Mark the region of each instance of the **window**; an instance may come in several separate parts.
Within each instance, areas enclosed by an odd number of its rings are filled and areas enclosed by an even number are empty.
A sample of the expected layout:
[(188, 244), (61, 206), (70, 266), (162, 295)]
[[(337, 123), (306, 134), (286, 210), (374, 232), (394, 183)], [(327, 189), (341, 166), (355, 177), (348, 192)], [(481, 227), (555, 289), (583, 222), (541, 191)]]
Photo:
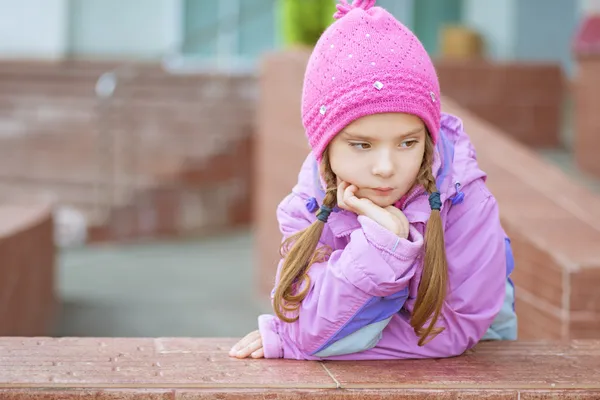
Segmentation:
[(447, 23), (456, 23), (461, 22), (462, 16), (462, 0), (417, 0), (414, 6), (414, 31), (431, 57), (434, 57), (438, 52), (439, 37), (441, 28)]
[(220, 68), (252, 68), (262, 52), (275, 47), (275, 21), (277, 0), (185, 0), (183, 10), (183, 39), (182, 50), (184, 58), (189, 62), (197, 61)]

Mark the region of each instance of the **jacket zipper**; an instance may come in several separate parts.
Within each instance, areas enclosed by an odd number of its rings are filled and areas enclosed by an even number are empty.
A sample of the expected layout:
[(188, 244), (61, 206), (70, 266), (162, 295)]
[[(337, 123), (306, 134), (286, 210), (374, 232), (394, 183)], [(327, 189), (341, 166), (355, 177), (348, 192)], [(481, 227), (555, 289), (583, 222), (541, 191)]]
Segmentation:
[(409, 203), (420, 195), (425, 192), (424, 188), (420, 185), (411, 192), (409, 194), (405, 200), (401, 205), (400, 210), (404, 210)]

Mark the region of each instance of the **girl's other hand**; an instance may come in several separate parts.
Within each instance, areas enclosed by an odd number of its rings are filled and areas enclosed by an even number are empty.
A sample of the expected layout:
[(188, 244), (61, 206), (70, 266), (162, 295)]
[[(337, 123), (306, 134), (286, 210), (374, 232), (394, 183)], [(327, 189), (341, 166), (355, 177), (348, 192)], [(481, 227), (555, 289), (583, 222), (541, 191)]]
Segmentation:
[(249, 357), (257, 359), (260, 358), (264, 358), (264, 352), (261, 335), (258, 330), (252, 332), (247, 335), (236, 344), (232, 348), (229, 353), (229, 356), (241, 359)]

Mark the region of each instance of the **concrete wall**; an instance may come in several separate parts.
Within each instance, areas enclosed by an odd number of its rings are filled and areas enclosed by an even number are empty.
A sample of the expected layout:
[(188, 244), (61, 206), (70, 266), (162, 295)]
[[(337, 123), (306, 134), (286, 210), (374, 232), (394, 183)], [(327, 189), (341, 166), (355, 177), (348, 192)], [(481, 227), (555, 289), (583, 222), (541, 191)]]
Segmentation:
[(85, 56), (104, 57), (155, 58), (162, 55), (167, 51), (177, 46), (182, 32), (182, 0), (130, 0), (126, 1), (116, 0), (75, 0), (70, 3), (69, 49), (73, 53)]
[(43, 58), (52, 59), (61, 58), (66, 50), (66, 44), (68, 21), (68, 0), (0, 0), (0, 57), (7, 58)]

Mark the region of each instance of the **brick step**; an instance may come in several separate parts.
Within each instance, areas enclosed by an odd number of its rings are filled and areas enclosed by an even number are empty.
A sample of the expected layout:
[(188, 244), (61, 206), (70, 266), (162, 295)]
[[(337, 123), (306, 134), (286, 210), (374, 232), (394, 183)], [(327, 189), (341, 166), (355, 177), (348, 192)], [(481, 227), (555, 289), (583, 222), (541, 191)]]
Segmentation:
[[(18, 137), (0, 138), (0, 154), (8, 158), (4, 161), (12, 163), (13, 158), (27, 155), (30, 160), (39, 164), (44, 164), (67, 157), (77, 160), (84, 159), (89, 163), (96, 164), (96, 161), (109, 160), (123, 153), (139, 161), (141, 156), (155, 159), (184, 156), (201, 158), (206, 154), (212, 154), (217, 150), (225, 151), (230, 142), (234, 142), (244, 137), (235, 137), (236, 131), (232, 129), (230, 135), (205, 135), (199, 132), (175, 135), (170, 140), (160, 136), (155, 136), (150, 132), (125, 132), (118, 130), (95, 136), (82, 134), (77, 137), (57, 133), (55, 138), (52, 131), (45, 135), (25, 135)], [(64, 160), (67, 164), (71, 160)]]
[(95, 81), (101, 74), (118, 69), (124, 72), (135, 70), (137, 74), (144, 76), (163, 76), (168, 73), (157, 63), (137, 63), (111, 62), (107, 63), (100, 61), (95, 61), (82, 63), (72, 62), (63, 62), (49, 63), (41, 62), (21, 63), (4, 60), (0, 62), (0, 80), (27, 81), (51, 81), (62, 82), (66, 80), (85, 82), (88, 81)]
[(487, 60), (461, 60), (437, 59), (435, 63), (443, 95), (452, 99), (465, 108), (498, 127), (511, 136), (518, 139), (523, 144), (539, 148), (555, 148), (561, 146), (560, 129), (562, 119), (563, 103), (567, 82), (559, 64), (542, 62), (507, 62), (503, 63)]
[[(28, 186), (21, 184), (10, 184), (0, 181), (0, 205), (18, 204), (23, 205), (50, 204), (56, 211), (65, 208), (73, 210), (83, 218), (86, 226), (95, 226), (103, 224), (106, 220), (112, 209), (128, 203), (132, 195), (132, 191), (124, 192), (120, 200), (112, 197), (110, 192), (100, 193), (96, 193), (93, 188), (82, 187), (74, 189), (71, 185), (68, 186), (70, 190), (66, 191), (63, 189), (66, 185), (57, 184), (53, 186), (39, 184)], [(125, 195), (129, 192), (129, 196)]]
[(88, 180), (79, 182), (55, 181), (43, 181), (32, 179), (6, 179), (0, 178), (0, 202), (10, 203), (14, 200), (21, 200), (30, 199), (34, 201), (38, 201), (81, 206), (85, 205), (90, 207), (96, 205), (107, 207), (112, 204), (125, 203), (129, 198), (118, 193), (130, 193), (135, 190), (151, 187), (150, 183), (143, 184), (139, 182), (133, 183), (95, 183)]
[(154, 62), (147, 63), (125, 62), (113, 62), (105, 63), (101, 61), (93, 61), (81, 63), (73, 62), (47, 63), (36, 62), (26, 65), (4, 60), (0, 62), (0, 79), (30, 81), (59, 81), (66, 79), (83, 81), (88, 80), (94, 80), (103, 73), (117, 71), (118, 76), (131, 77), (149, 82), (157, 82), (164, 83), (166, 77), (176, 77), (178, 82), (184, 85), (190, 82), (205, 82), (209, 80), (220, 80), (227, 81), (244, 79), (247, 75), (228, 74), (205, 72), (196, 73), (184, 72), (180, 73), (164, 69), (160, 63)]
[(69, 193), (47, 192), (40, 191), (37, 187), (26, 187), (6, 186), (0, 182), (0, 205), (19, 204), (23, 205), (50, 204), (57, 209), (67, 208), (81, 215), (87, 230), (87, 242), (94, 242), (134, 240), (164, 236), (175, 236), (199, 233), (247, 222), (248, 216), (241, 216), (245, 210), (236, 210), (239, 204), (239, 200), (247, 191), (246, 185), (238, 180), (230, 179), (224, 182), (210, 183), (200, 186), (190, 186), (174, 184), (162, 184), (155, 187), (141, 187), (124, 192), (122, 198), (116, 200), (100, 196), (97, 202), (93, 195), (86, 197), (83, 187)]
[(65, 129), (78, 132), (90, 130), (90, 125), (97, 119), (98, 106), (95, 100), (80, 98), (73, 98), (65, 99), (54, 96), (12, 96), (0, 95), (0, 137), (15, 136), (20, 134), (39, 131), (48, 132), (63, 132)]
[[(165, 96), (165, 92), (161, 90), (154, 97), (146, 91), (141, 92), (137, 97), (130, 96), (125, 92), (122, 97), (117, 97), (113, 100), (113, 104), (123, 111), (139, 113), (169, 110), (179, 117), (193, 120), (199, 113), (213, 111), (209, 108), (228, 106), (226, 112), (250, 112), (254, 105), (242, 102), (229, 103), (224, 99), (217, 96), (211, 97), (206, 96), (193, 98), (187, 97), (183, 94), (172, 94), (172, 98)], [(73, 108), (79, 114), (87, 112), (91, 117), (100, 110), (99, 106), (100, 102), (95, 96), (59, 95), (52, 93), (34, 92), (36, 93), (4, 94), (0, 93), (0, 109), (4, 112), (9, 112), (16, 109), (26, 114), (41, 107), (53, 110), (69, 111)], [(226, 121), (217, 120), (216, 123), (222, 123)], [(192, 110), (193, 114), (187, 114)]]
[(113, 208), (110, 214), (102, 224), (90, 228), (88, 238), (90, 242), (134, 240), (146, 237), (168, 236), (210, 232), (219, 229), (245, 225), (251, 222), (251, 203), (253, 183), (251, 174), (252, 156), (252, 137), (247, 135), (244, 139), (234, 142), (228, 152), (218, 153), (202, 161), (193, 160), (183, 163), (180, 168), (156, 177), (157, 184), (134, 192), (130, 202), (126, 205)]
[[(249, 203), (251, 183), (250, 175), (251, 137), (247, 136), (232, 143), (230, 151), (215, 155), (205, 160), (191, 159), (151, 179), (125, 182), (116, 186), (111, 183), (94, 184), (95, 180), (80, 175), (78, 179), (66, 180), (64, 175), (57, 175), (53, 181), (50, 175), (43, 179), (20, 176), (9, 178), (0, 178), (0, 203), (29, 203), (37, 201), (51, 202), (57, 205), (70, 207), (81, 213), (88, 226), (88, 238), (89, 242), (130, 240), (163, 235), (181, 235), (249, 223), (251, 216)], [(117, 190), (122, 194), (116, 199), (111, 195)]]
[(88, 232), (88, 242), (93, 243), (111, 241), (123, 242), (129, 240), (136, 241), (145, 238), (155, 238), (163, 236), (177, 236), (210, 232), (212, 230), (232, 226), (235, 219), (232, 210), (238, 203), (238, 199), (245, 196), (248, 190), (242, 181), (234, 179), (213, 184), (207, 184), (200, 186), (186, 186), (174, 184), (165, 184), (152, 188), (136, 191), (128, 204), (112, 208), (106, 219), (99, 224), (90, 226)]
[(0, 371), (0, 396), (9, 398), (72, 399), (92, 398), (100, 400), (122, 398), (184, 399), (290, 399), (295, 398), (342, 399), (497, 399), (554, 399), (561, 398), (594, 399), (600, 396), (599, 370), (600, 360), (600, 341), (545, 342), (541, 341), (517, 342), (483, 342), (461, 356), (448, 359), (344, 362), (319, 362), (260, 359), (237, 360), (228, 356), (228, 350), (237, 340), (233, 338), (92, 338), (0, 337), (0, 352), (3, 356), (3, 367)]
[(90, 80), (83, 82), (74, 82), (66, 80), (63, 82), (49, 81), (43, 80), (38, 82), (34, 81), (20, 82), (20, 81), (4, 79), (0, 78), (0, 96), (15, 96), (13, 97), (39, 95), (61, 97), (67, 95), (79, 98), (95, 98), (95, 80)]
[(220, 74), (177, 74), (166, 71), (156, 75), (145, 75), (141, 73), (125, 74), (107, 70), (84, 77), (69, 73), (62, 73), (57, 75), (49, 74), (45, 76), (24, 74), (19, 76), (4, 75), (0, 69), (0, 87), (6, 89), (16, 86), (21, 86), (31, 89), (38, 87), (42, 89), (73, 88), (80, 88), (89, 87), (94, 89), (100, 77), (107, 76), (114, 78), (126, 88), (140, 88), (147, 87), (178, 91), (194, 91), (197, 87), (210, 88), (219, 87), (234, 91), (236, 87), (248, 84), (254, 87), (254, 78), (250, 75), (240, 75), (236, 76)]
[[(9, 148), (22, 148), (52, 146), (54, 151), (59, 151), (72, 145), (92, 147), (113, 142), (128, 144), (128, 140), (134, 140), (135, 147), (155, 147), (163, 149), (173, 148), (188, 149), (192, 146), (202, 149), (214, 142), (224, 143), (245, 136), (250, 127), (246, 122), (250, 117), (250, 110), (238, 113), (242, 121), (226, 120), (219, 122), (211, 122), (211, 117), (207, 109), (205, 115), (201, 114), (194, 119), (185, 116), (185, 113), (178, 114), (177, 110), (147, 108), (149, 109), (129, 112), (125, 110), (120, 114), (109, 113), (72, 119), (65, 111), (60, 111), (63, 115), (56, 113), (51, 117), (52, 121), (41, 119), (37, 121), (32, 118), (2, 118), (0, 111), (0, 124), (5, 120), (9, 128), (11, 124), (21, 127), (19, 132), (0, 131), (0, 140), (3, 140), (0, 151)], [(187, 110), (188, 114), (194, 110)]]
[[(173, 75), (161, 70), (158, 64), (136, 64), (134, 78), (121, 80), (115, 96), (105, 101), (99, 101), (94, 93), (97, 77), (119, 64), (75, 62), (52, 63), (0, 62), (0, 182), (4, 200), (47, 197), (56, 198), (60, 206), (72, 207), (84, 213), (94, 231), (92, 237), (116, 240), (125, 237), (163, 232), (181, 232), (223, 224), (248, 223), (250, 216), (248, 201), (250, 160), (248, 149), (254, 112), (255, 81), (252, 76), (228, 76), (221, 74), (201, 74)], [(114, 188), (124, 189), (117, 201), (109, 198)], [(229, 193), (210, 200), (220, 192)], [(156, 223), (155, 218), (170, 221)], [(162, 212), (166, 200), (170, 205)]]
[[(226, 110), (229, 115), (234, 115), (238, 112), (248, 112), (252, 110), (255, 97), (254, 89), (251, 85), (246, 89), (242, 88), (238, 90), (226, 89), (218, 87), (187, 87), (183, 90), (175, 90), (170, 87), (145, 87), (130, 89), (121, 89), (110, 101), (116, 106), (127, 108), (132, 107), (135, 112), (143, 111), (147, 108), (154, 109), (163, 109), (178, 110), (178, 115), (185, 115), (186, 111), (193, 110), (192, 118), (203, 112), (210, 107), (221, 107), (223, 114)], [(78, 114), (83, 112), (94, 113), (101, 104), (101, 99), (95, 95), (94, 87), (84, 90), (73, 90), (68, 87), (41, 90), (38, 85), (28, 88), (23, 85), (14, 85), (4, 91), (0, 81), (0, 109), (10, 111), (18, 108), (21, 112), (33, 111), (40, 108), (54, 110), (64, 107), (75, 110)], [(242, 97), (251, 102), (228, 102), (232, 96)], [(25, 110), (20, 110), (22, 106)]]
[[(98, 151), (109, 146), (116, 146), (142, 154), (154, 152), (168, 154), (173, 150), (177, 150), (175, 154), (188, 154), (192, 157), (196, 151), (210, 150), (226, 146), (230, 142), (242, 138), (248, 134), (242, 131), (243, 126), (224, 126), (209, 130), (199, 127), (195, 131), (185, 130), (162, 133), (159, 120), (155, 125), (150, 119), (145, 126), (130, 128), (126, 125), (115, 127), (109, 126), (102, 128), (96, 127), (79, 131), (68, 130), (62, 131), (50, 131), (42, 132), (38, 129), (23, 134), (1, 137), (0, 152), (10, 155), (22, 151), (47, 151), (50, 158), (55, 157), (56, 153), (70, 152), (75, 149), (89, 153)], [(177, 128), (178, 124), (172, 124), (163, 128)], [(191, 124), (185, 124), (188, 129)]]
[[(22, 180), (26, 181), (31, 180), (39, 182), (49, 181), (50, 182), (63, 181), (77, 183), (112, 180), (114, 174), (111, 160), (99, 159), (94, 153), (81, 152), (71, 155), (67, 151), (56, 154), (50, 154), (42, 149), (37, 150), (27, 149), (8, 157), (0, 157), (0, 179)], [(133, 167), (128, 168), (126, 163), (119, 175), (124, 179), (131, 179), (149, 175), (142, 173), (136, 173)], [(79, 152), (76, 147), (70, 151)], [(0, 154), (7, 154), (3, 150)]]
[(29, 204), (0, 205), (0, 321), (0, 335), (27, 336), (50, 334), (54, 323), (58, 304), (55, 292), (56, 270), (56, 250), (53, 240), (53, 224), (51, 208), (43, 204)]
[[(121, 62), (113, 63), (94, 62), (82, 63), (61, 62), (51, 63), (40, 62), (22, 63), (7, 61), (0, 61), (0, 81), (8, 81), (29, 83), (52, 82), (58, 84), (70, 83), (71, 84), (90, 84), (94, 85), (99, 76), (120, 66), (122, 68), (125, 64)], [(135, 69), (139, 74), (146, 75), (165, 75), (165, 71), (156, 63), (146, 65), (140, 64), (135, 64)]]
[[(3, 60), (0, 63), (0, 74), (9, 74), (12, 76), (31, 76), (48, 74), (61, 75), (59, 74), (68, 75), (78, 74), (80, 75), (93, 74), (114, 68), (124, 63), (121, 61), (88, 60), (68, 60), (46, 61), (12, 60)], [(158, 67), (158, 63), (137, 63), (141, 68), (146, 64), (148, 69)]]
[[(142, 140), (136, 147), (130, 142), (116, 154), (112, 153), (107, 142), (79, 140), (79, 144), (65, 140), (60, 143), (40, 140), (41, 143), (15, 143), (11, 146), (6, 144), (8, 140), (0, 141), (4, 146), (0, 150), (0, 178), (45, 181), (53, 182), (57, 180), (76, 183), (112, 180), (115, 172), (123, 179), (139, 182), (154, 181), (153, 176), (176, 173), (185, 164), (193, 164), (197, 167), (204, 166), (210, 169), (210, 156), (217, 154), (228, 153), (230, 147), (241, 141), (247, 140), (247, 136), (228, 138), (221, 138), (215, 136), (177, 144), (176, 140), (168, 142), (161, 146), (161, 141), (151, 144)], [(124, 140), (133, 141), (135, 137)]]
[[(204, 136), (213, 134), (221, 136), (235, 135), (243, 123), (252, 119), (253, 107), (243, 103), (227, 105), (222, 100), (193, 103), (179, 99), (165, 100), (128, 100), (125, 106), (121, 100), (113, 101), (107, 109), (95, 100), (82, 100), (74, 98), (56, 99), (30, 96), (4, 101), (0, 98), (0, 121), (9, 131), (11, 125), (20, 127), (16, 133), (40, 132), (57, 132), (94, 133), (104, 128), (120, 128), (137, 132), (147, 130), (164, 130), (173, 136), (188, 135), (197, 135), (200, 130)], [(237, 118), (219, 118), (226, 113), (233, 113)], [(8, 131), (2, 136), (10, 136)], [(211, 125), (211, 129), (205, 128)]]

